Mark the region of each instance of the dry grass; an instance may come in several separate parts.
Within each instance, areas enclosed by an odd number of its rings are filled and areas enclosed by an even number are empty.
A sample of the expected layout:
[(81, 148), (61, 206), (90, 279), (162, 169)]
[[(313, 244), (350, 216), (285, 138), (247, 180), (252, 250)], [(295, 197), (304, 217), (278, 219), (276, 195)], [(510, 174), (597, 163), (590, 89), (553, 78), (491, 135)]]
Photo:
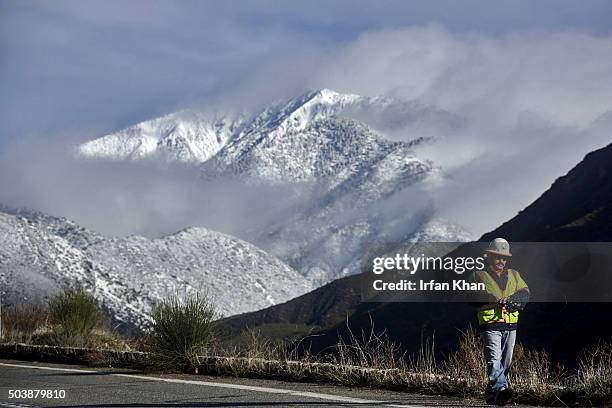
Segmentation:
[(34, 336), (37, 330), (48, 325), (48, 311), (45, 305), (36, 303), (38, 304), (23, 304), (2, 308), (2, 341), (9, 342), (31, 343)]
[(450, 355), (447, 360), (441, 363), (442, 370), (449, 377), (448, 384), (449, 388), (452, 392), (462, 396), (472, 396), (479, 395), (484, 389), (487, 383), (486, 371), (484, 358), (483, 345), (478, 334), (473, 328), (469, 327), (465, 332), (461, 332), (459, 345), (457, 351)]
[(436, 392), (445, 387), (440, 387), (442, 375), (440, 368), (435, 362), (433, 350), (433, 341), (429, 342), (414, 356), (408, 357), (402, 350), (399, 344), (393, 342), (383, 333), (377, 335), (373, 329), (368, 333), (362, 332), (358, 337), (349, 328), (347, 339), (340, 339), (332, 349), (318, 355), (314, 355), (303, 350), (294, 342), (270, 341), (261, 336), (255, 331), (250, 331), (248, 343), (241, 348), (208, 350), (212, 355), (200, 356), (200, 372), (248, 377), (280, 378), (285, 380), (302, 381), (315, 381), (355, 386), (355, 385), (404, 390), (428, 390)]
[(330, 370), (332, 382), (348, 385), (359, 385), (380, 386), (384, 384), (391, 386), (393, 381), (401, 379), (399, 373), (408, 372), (408, 363), (405, 354), (402, 350), (400, 345), (391, 341), (384, 332), (379, 334), (375, 333), (372, 321), (370, 333), (361, 332), (360, 336), (356, 336), (347, 324), (348, 332), (348, 339), (339, 338), (334, 348), (328, 355), (326, 361), (337, 369)]
[[(294, 381), (315, 381), (354, 386), (362, 386), (468, 397), (482, 397), (487, 381), (482, 342), (477, 332), (471, 328), (461, 333), (458, 350), (443, 361), (435, 361), (434, 340), (425, 341), (414, 356), (406, 356), (399, 344), (391, 341), (384, 333), (376, 334), (374, 330), (356, 335), (349, 329), (347, 338), (339, 339), (333, 349), (324, 354), (316, 355), (299, 353), (295, 343), (274, 342), (264, 338), (257, 331), (251, 331), (246, 346), (224, 349), (208, 349), (208, 355), (198, 357), (199, 371), (204, 373), (263, 378), (275, 378)], [(568, 383), (568, 372), (560, 367), (552, 367), (546, 352), (524, 350), (521, 344), (517, 344), (509, 380), (515, 391), (519, 402), (559, 405), (564, 401), (570, 403), (577, 400), (577, 395), (587, 396), (595, 394), (600, 402), (610, 395), (611, 373), (610, 349), (600, 349), (589, 354), (583, 365), (580, 380), (572, 390), (561, 385)], [(588, 396), (587, 401), (594, 400)]]
[(612, 343), (599, 343), (599, 344), (584, 351), (579, 359), (579, 364), (577, 372), (571, 382), (571, 388), (578, 401), (588, 401), (595, 404), (599, 404), (608, 406), (612, 405)]
[(552, 367), (548, 356), (544, 350), (539, 351), (525, 350), (519, 342), (515, 348), (515, 354), (513, 361), (512, 368), (509, 375), (509, 381), (522, 400), (544, 404), (558, 402), (565, 392), (563, 385), (563, 379), (566, 374), (565, 369), (561, 366)]
[(60, 328), (60, 324), (50, 316), (48, 305), (37, 303), (33, 304), (20, 304), (3, 308), (2, 313), (2, 343), (19, 343), (68, 347), (87, 347), (97, 349), (109, 349), (123, 351), (133, 350), (124, 339), (111, 329), (109, 320), (100, 316), (93, 328), (83, 333), (74, 333), (68, 336), (67, 330)]
[(339, 339), (334, 348), (330, 362), (340, 365), (366, 367), (376, 369), (391, 369), (404, 368), (406, 364), (406, 356), (399, 345), (389, 340), (384, 332), (377, 334), (374, 329), (373, 323), (371, 320), (371, 329), (369, 333), (362, 331), (360, 337), (356, 336), (350, 328), (347, 321), (348, 336), (348, 340)]
[[(192, 372), (262, 378), (273, 378), (291, 381), (311, 381), (382, 388), (469, 397), (481, 397), (486, 385), (486, 373), (482, 343), (477, 332), (470, 328), (461, 334), (458, 349), (443, 361), (436, 361), (433, 339), (422, 343), (419, 352), (412, 356), (406, 355), (399, 344), (393, 342), (383, 333), (371, 332), (355, 334), (349, 329), (346, 337), (338, 340), (337, 344), (324, 354), (314, 355), (304, 350), (299, 343), (268, 340), (257, 331), (251, 330), (245, 345), (224, 348), (214, 343), (200, 349), (189, 365)], [(509, 378), (510, 384), (514, 388), (517, 402), (557, 405), (575, 404), (597, 406), (612, 404), (612, 343), (602, 343), (581, 353), (577, 370), (569, 371), (559, 366), (553, 367), (545, 351), (526, 350), (517, 342)], [(3, 310), (5, 341), (42, 342), (51, 332), (44, 306), (24, 306)], [(105, 327), (93, 329), (91, 345), (96, 348), (90, 352), (87, 361), (95, 365), (146, 365), (150, 359), (146, 354), (106, 352), (100, 349), (131, 350), (126, 342)]]
[(225, 375), (262, 378), (281, 378), (289, 380), (302, 381), (306, 376), (303, 369), (304, 364), (314, 363), (314, 359), (308, 353), (298, 356), (298, 347), (293, 343), (282, 341), (273, 341), (264, 337), (257, 330), (249, 330), (246, 335), (247, 341), (239, 346), (225, 347), (218, 344), (212, 345), (206, 349), (204, 354), (197, 356), (197, 371)]

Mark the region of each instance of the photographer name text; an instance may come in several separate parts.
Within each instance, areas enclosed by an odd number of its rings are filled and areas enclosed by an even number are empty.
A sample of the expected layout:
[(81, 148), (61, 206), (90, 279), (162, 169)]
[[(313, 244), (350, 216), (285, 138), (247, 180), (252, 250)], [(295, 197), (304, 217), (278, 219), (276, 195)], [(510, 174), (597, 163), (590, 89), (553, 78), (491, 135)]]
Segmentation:
[(435, 280), (424, 280), (412, 281), (404, 279), (396, 282), (387, 282), (380, 280), (373, 280), (373, 289), (377, 291), (450, 291), (451, 289), (454, 291), (486, 291), (485, 284), (481, 282), (476, 283), (467, 281), (463, 279), (458, 279), (451, 282), (439, 282)]

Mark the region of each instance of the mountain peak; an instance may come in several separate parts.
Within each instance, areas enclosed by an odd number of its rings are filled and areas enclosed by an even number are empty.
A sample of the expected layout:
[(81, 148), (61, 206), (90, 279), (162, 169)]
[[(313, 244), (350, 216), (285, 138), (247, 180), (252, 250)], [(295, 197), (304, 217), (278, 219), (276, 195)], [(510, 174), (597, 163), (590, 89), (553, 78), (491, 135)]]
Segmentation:
[(285, 106), (287, 111), (297, 111), (314, 108), (318, 111), (329, 111), (330, 109), (335, 113), (337, 113), (344, 108), (364, 100), (365, 98), (356, 94), (342, 93), (326, 88), (310, 91), (296, 98), (290, 100)]
[(330, 89), (326, 88), (322, 88), (315, 91), (311, 92), (312, 97), (311, 99), (317, 98), (322, 102), (333, 103), (337, 103), (341, 101), (354, 101), (362, 98), (360, 95), (347, 93), (340, 93)]

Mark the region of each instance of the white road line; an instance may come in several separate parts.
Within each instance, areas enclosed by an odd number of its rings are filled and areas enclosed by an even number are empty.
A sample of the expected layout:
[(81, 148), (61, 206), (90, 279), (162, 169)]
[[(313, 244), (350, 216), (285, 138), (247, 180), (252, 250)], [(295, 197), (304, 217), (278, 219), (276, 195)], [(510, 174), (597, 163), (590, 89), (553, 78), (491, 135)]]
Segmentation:
[[(127, 374), (114, 374), (110, 373), (111, 376), (121, 377), (154, 381), (172, 383), (207, 386), (231, 389), (236, 389), (276, 394), (281, 394), (342, 402), (358, 404), (384, 404), (383, 406), (402, 408), (417, 408), (419, 406), (388, 403), (378, 400), (370, 400), (329, 394), (265, 387), (216, 382), (176, 379)], [(0, 366), (45, 370), (50, 371), (71, 372), (89, 374), (98, 372), (99, 371), (76, 369), (24, 365), (16, 364), (0, 363)]]
[(89, 374), (98, 372), (96, 371), (90, 370), (74, 369), (64, 368), (50, 367), (40, 366), (22, 365), (18, 364), (0, 363), (0, 366), (20, 368), (24, 368), (44, 370), (53, 371), (72, 372), (83, 373), (87, 373)]
[(0, 402), (0, 407), (3, 408), (39, 408), (36, 406), (24, 404), (22, 404), (14, 403), (16, 404), (6, 403)]

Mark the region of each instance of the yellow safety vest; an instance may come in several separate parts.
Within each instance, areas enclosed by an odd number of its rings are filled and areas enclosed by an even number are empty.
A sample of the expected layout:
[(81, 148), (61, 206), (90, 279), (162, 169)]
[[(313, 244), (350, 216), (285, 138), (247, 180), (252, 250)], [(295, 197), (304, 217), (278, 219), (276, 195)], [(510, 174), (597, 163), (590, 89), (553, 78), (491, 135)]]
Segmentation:
[[(487, 293), (491, 294), (498, 298), (508, 297), (520, 290), (528, 287), (521, 277), (518, 271), (511, 269), (507, 269), (508, 279), (505, 290), (502, 290), (492, 276), (486, 271), (479, 271), (475, 272), (475, 279), (484, 283)], [(480, 325), (495, 323), (518, 323), (519, 311), (507, 312), (505, 305), (490, 303), (481, 307), (478, 311), (478, 320)]]

